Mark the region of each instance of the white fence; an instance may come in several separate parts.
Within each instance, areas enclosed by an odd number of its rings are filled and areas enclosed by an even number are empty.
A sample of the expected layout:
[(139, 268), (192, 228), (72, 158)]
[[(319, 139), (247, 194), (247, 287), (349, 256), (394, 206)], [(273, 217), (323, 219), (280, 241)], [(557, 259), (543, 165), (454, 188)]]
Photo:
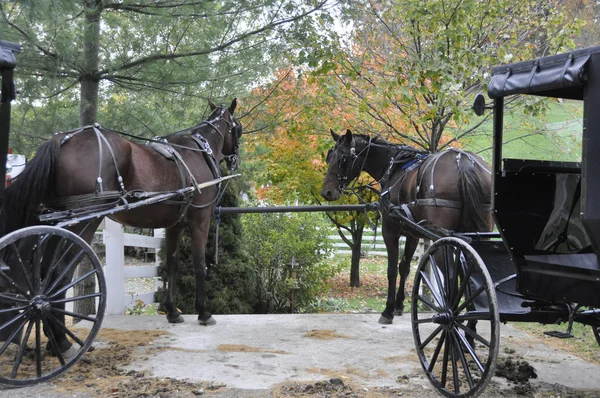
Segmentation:
[[(154, 303), (154, 297), (155, 291), (138, 294), (125, 294), (125, 278), (156, 278), (158, 274), (158, 267), (160, 262), (158, 253), (161, 247), (164, 236), (164, 229), (154, 230), (154, 237), (135, 234), (125, 233), (122, 225), (106, 218), (101, 240), (105, 246), (105, 265), (104, 270), (107, 288), (107, 299), (106, 314), (113, 315), (123, 314), (125, 310), (135, 304), (137, 300), (141, 300), (146, 304)], [(125, 266), (125, 246), (130, 246), (153, 249), (155, 253), (155, 264), (148, 266)], [(386, 248), (379, 229), (373, 240), (374, 232), (365, 230), (362, 247), (364, 255), (371, 256), (376, 255), (387, 256)], [(329, 237), (332, 241), (336, 254), (351, 254), (351, 250), (335, 231)], [(421, 239), (414, 257), (419, 257), (424, 251), (424, 243)], [(401, 238), (400, 242), (401, 248), (405, 240)], [(158, 281), (156, 288), (158, 291)]]
[[(362, 239), (362, 252), (363, 256), (382, 256), (387, 257), (387, 251), (381, 234), (381, 230), (379, 227), (374, 235), (373, 230), (365, 230)], [(339, 235), (337, 231), (333, 231), (329, 238), (331, 240), (335, 250), (335, 254), (344, 254), (351, 255), (351, 250)], [(417, 249), (413, 258), (419, 258), (425, 250), (425, 244), (422, 238), (419, 242)], [(403, 248), (405, 241), (405, 237), (401, 237), (399, 245)]]
[[(147, 304), (154, 302), (154, 292), (130, 295), (125, 295), (125, 278), (154, 278), (158, 276), (159, 258), (158, 254), (164, 237), (164, 230), (154, 230), (154, 237), (125, 233), (122, 225), (106, 218), (103, 234), (103, 242), (105, 246), (105, 265), (104, 270), (107, 288), (107, 297), (106, 314), (114, 315), (121, 314), (139, 299)], [(154, 249), (156, 254), (154, 266), (131, 266), (125, 267), (125, 246), (131, 246)]]

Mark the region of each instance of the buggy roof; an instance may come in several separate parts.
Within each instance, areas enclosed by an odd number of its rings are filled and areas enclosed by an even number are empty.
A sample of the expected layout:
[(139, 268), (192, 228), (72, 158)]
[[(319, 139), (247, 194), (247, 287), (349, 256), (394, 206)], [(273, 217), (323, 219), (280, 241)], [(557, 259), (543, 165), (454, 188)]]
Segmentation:
[(583, 100), (583, 89), (587, 80), (586, 68), (592, 55), (600, 53), (600, 45), (577, 50), (570, 52), (517, 63), (498, 66), (492, 69), (492, 78), (488, 87), (488, 95), (492, 98), (497, 98), (515, 94), (530, 94), (544, 96)]

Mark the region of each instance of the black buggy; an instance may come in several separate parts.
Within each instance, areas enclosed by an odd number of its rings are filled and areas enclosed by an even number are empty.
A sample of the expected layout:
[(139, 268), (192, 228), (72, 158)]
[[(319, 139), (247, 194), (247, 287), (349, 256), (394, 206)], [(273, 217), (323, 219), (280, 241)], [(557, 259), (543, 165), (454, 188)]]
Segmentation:
[[(600, 176), (600, 46), (494, 68), (488, 90), (489, 97), (493, 99), (493, 214), (498, 233), (482, 234), (465, 234), (458, 237), (445, 237), (435, 241), (422, 258), (417, 269), (412, 297), (412, 320), (414, 339), (419, 359), (429, 379), (441, 394), (452, 397), (477, 396), (482, 392), (494, 374), (500, 341), (499, 323), (508, 321), (521, 322), (566, 323), (566, 330), (548, 333), (557, 337), (569, 337), (574, 322), (590, 325), (600, 345), (600, 301)], [(513, 95), (552, 97), (583, 102), (582, 162), (573, 162), (503, 158), (503, 134), (505, 109)], [(475, 102), (474, 110), (480, 115), (486, 107), (480, 95)]]

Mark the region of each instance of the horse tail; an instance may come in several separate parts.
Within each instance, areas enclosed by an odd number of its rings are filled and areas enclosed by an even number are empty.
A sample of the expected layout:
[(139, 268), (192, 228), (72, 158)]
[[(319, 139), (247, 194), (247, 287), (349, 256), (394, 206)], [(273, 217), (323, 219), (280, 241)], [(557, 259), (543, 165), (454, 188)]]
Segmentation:
[(492, 226), (490, 222), (491, 184), (491, 180), (487, 178), (488, 171), (480, 164), (476, 161), (471, 160), (473, 155), (463, 153), (461, 159), (458, 163), (458, 185), (460, 198), (463, 205), (462, 211), (460, 232), (486, 232), (491, 230)]
[(54, 196), (54, 178), (56, 162), (60, 153), (60, 142), (55, 139), (51, 139), (41, 145), (33, 159), (28, 163), (23, 172), (18, 175), (7, 189), (3, 205), (0, 214), (0, 236), (25, 227), (38, 223), (37, 217), (40, 206), (46, 198)]

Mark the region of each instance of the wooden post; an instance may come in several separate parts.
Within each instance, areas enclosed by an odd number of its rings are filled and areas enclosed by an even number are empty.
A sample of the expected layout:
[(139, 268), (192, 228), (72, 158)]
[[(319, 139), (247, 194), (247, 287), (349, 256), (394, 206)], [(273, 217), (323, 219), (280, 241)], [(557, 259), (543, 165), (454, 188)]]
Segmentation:
[(104, 234), (105, 254), (106, 263), (105, 266), (105, 272), (107, 291), (106, 315), (120, 315), (124, 314), (125, 277), (124, 238), (124, 230), (122, 225), (107, 218), (105, 224)]

